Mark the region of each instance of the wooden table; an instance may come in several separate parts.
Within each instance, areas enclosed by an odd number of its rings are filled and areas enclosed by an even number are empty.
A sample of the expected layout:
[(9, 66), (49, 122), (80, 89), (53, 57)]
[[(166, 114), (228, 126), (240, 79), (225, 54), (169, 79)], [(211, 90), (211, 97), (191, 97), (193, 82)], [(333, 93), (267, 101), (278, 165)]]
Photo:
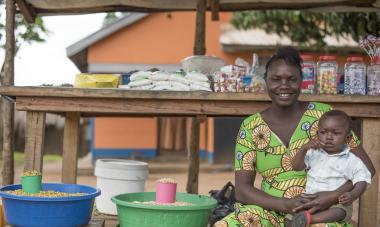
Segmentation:
[[(189, 167), (187, 188), (188, 192), (198, 193), (198, 185), (199, 161), (198, 155), (199, 145), (199, 121), (205, 117), (222, 116), (246, 116), (266, 108), (270, 105), (270, 99), (265, 95), (257, 95), (246, 93), (231, 93), (148, 91), (127, 91), (119, 89), (91, 89), (69, 88), (37, 87), (7, 87), (1, 86), (0, 91), (1, 95), (16, 102), (16, 109), (20, 111), (27, 111), (25, 151), (25, 170), (42, 170), (42, 161), (45, 120), (45, 113), (55, 113), (65, 116), (63, 151), (62, 182), (67, 183), (76, 183), (77, 169), (77, 161), (79, 130), (80, 117), (118, 116), (185, 116), (192, 117), (192, 127), (190, 139)], [(322, 102), (331, 104), (334, 108), (343, 110), (353, 117), (363, 118), (362, 131), (362, 137), (363, 145), (374, 164), (377, 171), (379, 171), (380, 151), (380, 97), (360, 96), (326, 95), (320, 96), (302, 95), (300, 100)], [(378, 182), (378, 174), (376, 174), (370, 187), (360, 199), (360, 205), (359, 222), (360, 226), (376, 226), (377, 214)]]

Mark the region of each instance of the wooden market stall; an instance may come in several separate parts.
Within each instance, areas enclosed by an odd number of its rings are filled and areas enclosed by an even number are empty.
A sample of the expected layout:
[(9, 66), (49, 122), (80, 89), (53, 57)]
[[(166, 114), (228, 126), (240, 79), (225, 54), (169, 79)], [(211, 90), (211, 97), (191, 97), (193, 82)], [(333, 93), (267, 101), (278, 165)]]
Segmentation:
[[(106, 1), (98, 0), (76, 1), (36, 0), (6, 0), (6, 51), (4, 84), (0, 89), (0, 94), (7, 98), (4, 105), (4, 143), (3, 160), (5, 164), (3, 168), (3, 183), (13, 182), (12, 134), (14, 107), (12, 101), (16, 100), (17, 110), (27, 111), (26, 152), (25, 170), (42, 169), (42, 145), (44, 137), (44, 130), (45, 114), (49, 112), (63, 114), (66, 118), (64, 135), (62, 181), (66, 183), (76, 183), (78, 131), (80, 117), (95, 116), (188, 116), (192, 117), (191, 134), (189, 148), (189, 166), (187, 192), (196, 193), (198, 188), (199, 158), (197, 153), (199, 149), (199, 122), (207, 116), (246, 116), (256, 111), (260, 111), (269, 106), (270, 101), (266, 96), (247, 94), (241, 94), (189, 92), (137, 92), (108, 89), (43, 88), (35, 87), (13, 87), (14, 51), (14, 27), (15, 1), (18, 9), (29, 22), (34, 22), (35, 16), (50, 15), (75, 14), (118, 11), (134, 11), (147, 12), (196, 10), (197, 14), (194, 47), (194, 54), (201, 55), (205, 54), (205, 12), (211, 9), (213, 18), (217, 20), (219, 11), (227, 11), (257, 9), (311, 9), (341, 11), (379, 11), (380, 0), (326, 0), (322, 1), (312, 0), (307, 1), (295, 0), (166, 0), (149, 1), (129, 0), (112, 0)], [(335, 107), (348, 112), (351, 116), (363, 118), (363, 143), (377, 170), (379, 170), (379, 151), (380, 143), (378, 139), (380, 132), (380, 97), (318, 96), (302, 96), (302, 100), (319, 101), (330, 103)], [(361, 226), (376, 226), (377, 214), (378, 178), (377, 174), (370, 189), (363, 195), (360, 201), (360, 212), (359, 222)]]

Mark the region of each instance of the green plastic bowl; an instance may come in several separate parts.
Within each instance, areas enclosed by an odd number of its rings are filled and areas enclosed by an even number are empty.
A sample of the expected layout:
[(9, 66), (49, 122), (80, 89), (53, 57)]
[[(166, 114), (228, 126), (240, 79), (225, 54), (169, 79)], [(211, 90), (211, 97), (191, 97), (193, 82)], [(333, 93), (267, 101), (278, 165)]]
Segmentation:
[(207, 196), (183, 193), (176, 193), (176, 202), (186, 202), (191, 203), (194, 205), (184, 206), (165, 206), (153, 205), (138, 203), (134, 203), (134, 201), (142, 202), (149, 201), (155, 201), (155, 192), (141, 192), (139, 193), (130, 193), (122, 194), (112, 197), (112, 201), (117, 205), (117, 210), (119, 218), (120, 227), (128, 227), (132, 226), (147, 227), (206, 227), (211, 210), (216, 207), (217, 201), (214, 199)]

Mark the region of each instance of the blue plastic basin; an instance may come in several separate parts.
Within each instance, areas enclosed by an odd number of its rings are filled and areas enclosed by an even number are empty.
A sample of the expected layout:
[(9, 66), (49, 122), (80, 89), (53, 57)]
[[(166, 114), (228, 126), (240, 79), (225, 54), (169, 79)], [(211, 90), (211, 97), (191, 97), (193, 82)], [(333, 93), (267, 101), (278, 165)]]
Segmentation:
[(12, 226), (23, 227), (67, 227), (82, 226), (87, 224), (91, 218), (95, 196), (100, 195), (100, 190), (86, 185), (51, 183), (42, 183), (42, 190), (51, 190), (69, 193), (86, 193), (86, 195), (69, 197), (49, 198), (12, 195), (4, 192), (23, 188), (20, 184), (16, 185), (11, 185), (5, 186), (0, 189), (0, 195), (2, 198), (6, 222)]

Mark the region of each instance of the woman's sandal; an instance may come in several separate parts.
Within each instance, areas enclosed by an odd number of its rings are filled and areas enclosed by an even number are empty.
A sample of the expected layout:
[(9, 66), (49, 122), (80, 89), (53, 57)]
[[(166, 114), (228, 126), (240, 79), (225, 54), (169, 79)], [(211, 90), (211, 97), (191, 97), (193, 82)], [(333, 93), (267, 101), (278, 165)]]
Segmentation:
[(304, 212), (300, 212), (296, 214), (295, 214), (292, 220), (292, 227), (308, 227), (311, 223), (311, 215), (309, 211), (302, 211)]

